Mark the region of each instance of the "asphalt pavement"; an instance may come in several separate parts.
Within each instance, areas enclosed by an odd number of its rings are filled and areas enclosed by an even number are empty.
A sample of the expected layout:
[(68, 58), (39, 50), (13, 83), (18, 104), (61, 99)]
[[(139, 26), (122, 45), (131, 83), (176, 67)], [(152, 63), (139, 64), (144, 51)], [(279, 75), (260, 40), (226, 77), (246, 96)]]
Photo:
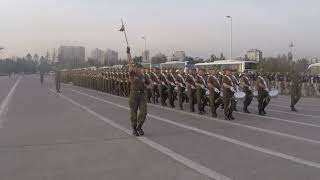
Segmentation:
[(202, 115), (188, 112), (186, 104), (185, 111), (148, 104), (148, 116), (144, 127), (146, 136), (137, 138), (130, 135), (129, 111), (127, 98), (114, 96), (99, 92), (67, 84), (62, 85), (61, 94), (57, 94), (51, 77), (46, 77), (44, 84), (40, 85), (40, 78), (35, 75), (16, 76), (10, 77), (0, 77), (0, 173), (3, 180), (109, 180), (196, 180), (200, 179), (249, 180), (320, 180), (320, 98), (302, 98), (297, 106), (298, 112), (291, 112), (289, 106), (290, 98), (286, 96), (280, 96), (271, 99), (271, 103), (267, 109), (267, 116), (263, 117), (257, 115), (257, 103), (255, 99), (250, 108), (251, 114), (242, 113), (241, 102), (238, 103), (238, 111), (234, 115), (236, 120), (231, 122), (223, 120), (223, 110), (218, 111), (218, 118), (211, 118), (210, 114)]

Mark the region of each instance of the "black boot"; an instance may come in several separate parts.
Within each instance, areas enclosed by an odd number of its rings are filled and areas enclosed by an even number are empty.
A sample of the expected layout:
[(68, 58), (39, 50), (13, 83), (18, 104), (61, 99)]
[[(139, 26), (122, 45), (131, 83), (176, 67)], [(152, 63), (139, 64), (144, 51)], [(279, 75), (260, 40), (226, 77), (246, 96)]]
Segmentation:
[(244, 112), (249, 114), (251, 112), (246, 108), (244, 108)]
[(229, 120), (235, 120), (235, 119), (232, 114), (229, 114), (228, 118), (229, 116)]
[(139, 135), (142, 136), (144, 135), (144, 131), (142, 130), (142, 126), (140, 125), (139, 124), (136, 130)]
[(139, 134), (136, 129), (133, 129), (132, 134), (134, 136), (139, 136)]
[(294, 106), (291, 106), (291, 111), (296, 112), (297, 112), (297, 108), (296, 110)]
[(265, 116), (265, 115), (262, 110), (259, 110), (259, 115), (264, 116)]
[(267, 114), (265, 110), (263, 108), (262, 112), (265, 116)]
[(217, 118), (217, 113), (215, 112), (213, 112), (212, 115), (213, 118)]
[(137, 131), (137, 126), (135, 125), (133, 125), (133, 129), (132, 134), (134, 136), (139, 136), (139, 133)]

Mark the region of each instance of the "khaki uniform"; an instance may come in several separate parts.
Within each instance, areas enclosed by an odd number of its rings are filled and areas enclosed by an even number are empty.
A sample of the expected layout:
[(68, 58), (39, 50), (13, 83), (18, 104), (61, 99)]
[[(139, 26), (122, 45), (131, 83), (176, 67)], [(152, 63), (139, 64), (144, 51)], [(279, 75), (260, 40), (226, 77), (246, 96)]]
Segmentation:
[(196, 89), (195, 78), (192, 76), (194, 75), (188, 74), (186, 78), (187, 86), (187, 93), (189, 101), (190, 112), (194, 112), (195, 111), (194, 109), (194, 105), (196, 102), (197, 101), (196, 96)]
[(245, 94), (246, 95), (244, 100), (243, 103), (244, 104), (243, 109), (246, 111), (248, 107), (251, 103), (253, 99), (253, 93), (251, 87), (251, 81), (248, 76), (244, 75), (241, 78), (242, 85), (242, 89)]
[[(224, 109), (224, 113), (226, 117), (228, 117), (232, 116), (233, 108), (232, 109), (232, 104), (234, 100), (234, 92), (232, 91), (228, 88), (223, 86), (223, 97)], [(231, 77), (226, 75), (222, 77), (222, 83), (224, 83), (230, 86), (234, 87), (234, 85)]]
[(196, 91), (197, 101), (198, 109), (199, 113), (203, 113), (205, 112), (205, 108), (204, 110), (206, 104), (207, 104), (205, 96), (206, 94), (206, 82), (203, 76), (197, 75), (196, 78)]
[(176, 79), (177, 83), (176, 86), (177, 84), (177, 93), (179, 105), (180, 109), (183, 110), (183, 104), (186, 99), (187, 99), (187, 95), (185, 94), (186, 88), (186, 86), (185, 75), (181, 74), (178, 74)]
[(216, 117), (217, 115), (216, 111), (218, 107), (219, 107), (222, 102), (221, 95), (220, 97), (221, 91), (221, 87), (219, 79), (215, 76), (214, 75), (210, 75), (208, 78), (208, 84), (212, 86), (209, 86), (209, 93), (210, 109), (213, 117)]
[(268, 88), (268, 85), (266, 81), (262, 76), (258, 76), (257, 81), (258, 99), (258, 106), (259, 114), (265, 114), (265, 109), (269, 103), (270, 102), (270, 98), (269, 93), (264, 87)]
[(295, 73), (292, 76), (291, 87), (291, 91), (290, 89), (291, 95), (291, 107), (294, 108), (294, 107), (301, 97), (301, 78), (299, 74)]
[(138, 126), (142, 126), (145, 121), (147, 114), (147, 107), (146, 92), (145, 94), (146, 88), (145, 83), (146, 83), (145, 79), (143, 76), (132, 71), (133, 72), (129, 72), (129, 77), (131, 85), (130, 86), (129, 104), (130, 110), (130, 118), (132, 125), (132, 126), (135, 130)]

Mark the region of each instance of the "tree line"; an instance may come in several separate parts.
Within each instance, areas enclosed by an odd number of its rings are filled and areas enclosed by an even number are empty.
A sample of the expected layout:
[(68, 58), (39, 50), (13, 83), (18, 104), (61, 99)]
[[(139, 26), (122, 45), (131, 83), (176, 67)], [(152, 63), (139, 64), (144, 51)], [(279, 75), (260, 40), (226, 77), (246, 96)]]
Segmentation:
[(36, 73), (40, 71), (44, 72), (48, 72), (51, 70), (51, 66), (46, 58), (42, 56), (40, 58), (36, 53), (32, 58), (31, 54), (28, 54), (24, 57), (18, 57), (13, 59), (13, 58), (0, 59), (0, 74), (6, 74), (19, 73), (32, 74)]

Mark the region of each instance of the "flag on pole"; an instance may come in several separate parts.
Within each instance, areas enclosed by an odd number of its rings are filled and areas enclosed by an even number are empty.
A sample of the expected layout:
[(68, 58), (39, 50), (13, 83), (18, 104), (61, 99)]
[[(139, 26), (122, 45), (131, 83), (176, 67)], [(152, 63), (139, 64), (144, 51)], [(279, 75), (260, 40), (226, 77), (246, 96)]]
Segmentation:
[(291, 40), (291, 44), (289, 46), (290, 48), (294, 47), (294, 45), (292, 41)]
[(125, 31), (125, 29), (124, 25), (122, 25), (119, 31), (122, 31), (120, 32)]

